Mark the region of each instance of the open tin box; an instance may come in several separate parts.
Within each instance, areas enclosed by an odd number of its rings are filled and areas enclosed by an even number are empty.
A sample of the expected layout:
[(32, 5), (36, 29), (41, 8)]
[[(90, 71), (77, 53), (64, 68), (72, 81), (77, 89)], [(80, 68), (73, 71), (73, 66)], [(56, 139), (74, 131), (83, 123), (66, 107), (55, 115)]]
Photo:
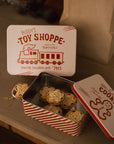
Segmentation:
[[(35, 119), (47, 124), (64, 132), (73, 136), (79, 136), (81, 133), (86, 121), (88, 117), (88, 111), (90, 114), (100, 127), (103, 131), (109, 138), (114, 139), (114, 127), (113, 123), (114, 119), (114, 111), (113, 107), (114, 103), (114, 92), (111, 88), (101, 76), (97, 74), (85, 79), (78, 82), (74, 82), (58, 76), (43, 72), (35, 79), (29, 88), (25, 93), (23, 96), (23, 103), (26, 116), (27, 115)], [(77, 109), (83, 112), (84, 116), (82, 120), (75, 122), (71, 120), (64, 117), (64, 116), (67, 111), (65, 109), (62, 116), (50, 112), (43, 108), (47, 103), (40, 101), (39, 92), (39, 90), (44, 86), (51, 86), (61, 90), (64, 92), (67, 92), (74, 93), (77, 98), (77, 102), (75, 106), (71, 109)]]
[(64, 132), (73, 136), (79, 136), (83, 128), (87, 114), (86, 110), (80, 102), (78, 98), (77, 97), (77, 102), (75, 106), (71, 109), (77, 109), (84, 113), (83, 119), (80, 121), (75, 122), (70, 120), (70, 119), (65, 118), (64, 116), (68, 110), (63, 110), (63, 116), (57, 115), (59, 114), (54, 114), (53, 112), (49, 112), (49, 111), (43, 108), (47, 103), (40, 100), (39, 92), (41, 88), (45, 86), (52, 87), (62, 90), (64, 92), (66, 92), (73, 93), (72, 88), (72, 86), (74, 82), (61, 77), (57, 76), (44, 72), (43, 72), (39, 74), (39, 75), (33, 82), (27, 91), (24, 93), (22, 101), (23, 102), (25, 114), (50, 126), (60, 130)]

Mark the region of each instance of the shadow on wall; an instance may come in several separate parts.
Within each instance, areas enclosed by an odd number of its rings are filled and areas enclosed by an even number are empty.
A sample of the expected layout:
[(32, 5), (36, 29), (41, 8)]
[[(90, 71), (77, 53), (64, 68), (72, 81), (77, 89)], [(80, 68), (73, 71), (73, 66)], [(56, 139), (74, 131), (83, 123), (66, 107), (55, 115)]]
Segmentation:
[(27, 14), (31, 15), (31, 16), (36, 18), (40, 17), (44, 19), (48, 22), (50, 23), (54, 23), (58, 22), (61, 16), (63, 9), (63, 0), (7, 0), (7, 3), (12, 5), (16, 10), (19, 14)]

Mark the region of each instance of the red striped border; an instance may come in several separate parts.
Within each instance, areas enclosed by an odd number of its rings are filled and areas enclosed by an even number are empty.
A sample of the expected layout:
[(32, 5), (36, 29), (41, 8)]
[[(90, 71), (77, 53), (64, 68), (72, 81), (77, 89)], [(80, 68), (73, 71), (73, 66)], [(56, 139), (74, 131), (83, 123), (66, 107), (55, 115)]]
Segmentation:
[(81, 132), (83, 127), (83, 123), (85, 122), (82, 121), (78, 122), (74, 122), (62, 116), (60, 116), (51, 112), (48, 111), (38, 106), (35, 106), (35, 105), (28, 102), (23, 99), (22, 101), (24, 106), (24, 111), (26, 115), (33, 118), (34, 119), (39, 120), (39, 121), (48, 125), (55, 128), (60, 130), (64, 132), (73, 136), (79, 136)]

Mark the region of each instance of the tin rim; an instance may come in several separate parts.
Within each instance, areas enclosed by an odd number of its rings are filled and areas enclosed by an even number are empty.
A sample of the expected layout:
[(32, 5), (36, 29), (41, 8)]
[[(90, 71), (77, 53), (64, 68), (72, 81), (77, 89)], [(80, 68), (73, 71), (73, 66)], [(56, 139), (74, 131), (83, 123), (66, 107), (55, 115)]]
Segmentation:
[(17, 97), (13, 94), (13, 90), (12, 88), (11, 95), (12, 97), (16, 99), (22, 99), (22, 97)]

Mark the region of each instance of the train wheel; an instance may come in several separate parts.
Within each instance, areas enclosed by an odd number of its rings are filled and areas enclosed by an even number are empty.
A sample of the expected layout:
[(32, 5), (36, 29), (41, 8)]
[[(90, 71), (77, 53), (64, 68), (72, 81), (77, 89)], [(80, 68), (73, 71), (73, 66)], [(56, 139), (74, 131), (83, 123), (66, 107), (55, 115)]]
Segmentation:
[(26, 64), (29, 64), (29, 61), (27, 59)]
[(24, 60), (21, 60), (21, 64), (24, 64)]
[(58, 65), (61, 65), (61, 62), (59, 60)]
[(47, 66), (49, 63), (49, 61), (46, 61)]
[(56, 63), (56, 61), (53, 61), (54, 66)]
[(34, 64), (37, 64), (38, 62), (39, 61), (34, 61)]
[(44, 61), (39, 62), (42, 64), (44, 64)]
[(30, 64), (33, 64), (33, 61), (31, 59)]

